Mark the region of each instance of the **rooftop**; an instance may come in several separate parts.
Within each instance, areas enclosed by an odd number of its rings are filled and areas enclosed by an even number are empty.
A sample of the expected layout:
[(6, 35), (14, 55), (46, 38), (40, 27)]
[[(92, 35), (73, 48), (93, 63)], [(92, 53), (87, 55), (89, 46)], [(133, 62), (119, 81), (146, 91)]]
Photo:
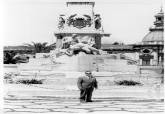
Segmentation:
[(164, 14), (161, 8), (160, 12), (155, 15), (156, 21), (154, 23), (155, 27), (149, 28), (149, 32), (150, 31), (147, 35), (145, 35), (142, 41), (143, 44), (163, 44), (164, 40), (164, 34), (163, 36), (164, 32)]
[(163, 42), (164, 41), (164, 37), (163, 33), (165, 32), (162, 31), (151, 31), (143, 38), (142, 42)]
[(95, 2), (67, 2), (67, 7), (70, 3), (70, 5), (92, 5), (94, 8)]
[(6, 46), (2, 49), (5, 51), (19, 50), (34, 50), (34, 48), (26, 46)]
[(101, 49), (111, 49), (109, 50), (116, 49), (120, 50), (127, 49), (131, 49), (129, 50), (133, 49), (133, 46), (125, 45), (120, 45), (106, 44), (102, 44)]

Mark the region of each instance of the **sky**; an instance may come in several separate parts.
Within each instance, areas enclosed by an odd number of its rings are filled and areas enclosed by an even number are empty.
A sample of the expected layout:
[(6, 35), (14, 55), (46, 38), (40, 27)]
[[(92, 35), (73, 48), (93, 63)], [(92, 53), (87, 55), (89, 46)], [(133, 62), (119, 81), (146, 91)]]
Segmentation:
[[(57, 29), (58, 18), (59, 14), (64, 14), (66, 6), (66, 1), (92, 1), (90, 0), (4, 0), (3, 5), (3, 22), (4, 20), (3, 27), (4, 34), (3, 39), (3, 45), (7, 46), (16, 45), (21, 45), (25, 43), (38, 42), (47, 42), (50, 44), (55, 42), (55, 38), (54, 33)], [(103, 28), (106, 33), (110, 33), (111, 35), (110, 37), (102, 38), (102, 43), (112, 43), (116, 41), (124, 42), (126, 44), (131, 44), (135, 43), (140, 42), (143, 38), (149, 31), (149, 27), (153, 26), (153, 22), (155, 21), (154, 15), (159, 12), (163, 2), (162, 0), (91, 0), (95, 2), (95, 6), (94, 9), (95, 13), (99, 13), (101, 15)]]

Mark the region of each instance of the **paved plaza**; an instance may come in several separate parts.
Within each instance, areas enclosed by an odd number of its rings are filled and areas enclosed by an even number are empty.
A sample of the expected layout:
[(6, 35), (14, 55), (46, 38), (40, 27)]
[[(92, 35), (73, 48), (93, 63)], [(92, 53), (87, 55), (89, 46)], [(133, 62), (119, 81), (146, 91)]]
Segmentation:
[(101, 98), (100, 99), (98, 98), (94, 99), (94, 102), (88, 103), (80, 103), (78, 99), (76, 98), (70, 97), (72, 98), (66, 97), (68, 98), (64, 97), (37, 97), (39, 98), (31, 99), (13, 99), (11, 98), (5, 99), (5, 110), (4, 108), (5, 113), (13, 114), (26, 113), (49, 113), (53, 112), (72, 113), (79, 113), (102, 112), (112, 112), (116, 111), (129, 112), (148, 113), (163, 112), (164, 110), (163, 102), (162, 101), (150, 100), (143, 100), (123, 98), (105, 98), (107, 99)]
[[(161, 92), (161, 96), (157, 96), (151, 91), (147, 94), (148, 90), (143, 87), (139, 88), (138, 92), (138, 87), (113, 87), (112, 86), (110, 90), (101, 90), (99, 89), (94, 92), (93, 99), (94, 102), (86, 103), (80, 103), (78, 98), (79, 96), (79, 91), (77, 90), (50, 90), (43, 88), (39, 88), (35, 86), (26, 85), (22, 85), (18, 84), (14, 85), (15, 84), (6, 86), (7, 89), (8, 87), (8, 92), (6, 92), (6, 96), (4, 98), (4, 112), (7, 114), (29, 114), (40, 113), (44, 114), (55, 113), (96, 113), (101, 112), (110, 113), (114, 112), (141, 113), (163, 113), (164, 111), (164, 102), (163, 97)], [(131, 91), (135, 90), (133, 89), (137, 89), (137, 93)], [(151, 94), (149, 98), (148, 94)], [(16, 88), (18, 89), (13, 89)]]

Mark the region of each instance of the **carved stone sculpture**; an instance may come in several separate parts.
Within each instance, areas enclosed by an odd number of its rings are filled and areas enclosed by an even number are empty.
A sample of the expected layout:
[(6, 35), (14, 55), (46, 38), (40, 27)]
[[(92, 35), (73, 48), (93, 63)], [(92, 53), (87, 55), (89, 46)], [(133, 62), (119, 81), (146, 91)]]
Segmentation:
[(59, 20), (58, 28), (61, 29), (65, 28), (64, 27), (65, 22), (64, 15), (60, 15)]
[(95, 27), (96, 29), (100, 29), (101, 27), (101, 20), (100, 15), (95, 15)]

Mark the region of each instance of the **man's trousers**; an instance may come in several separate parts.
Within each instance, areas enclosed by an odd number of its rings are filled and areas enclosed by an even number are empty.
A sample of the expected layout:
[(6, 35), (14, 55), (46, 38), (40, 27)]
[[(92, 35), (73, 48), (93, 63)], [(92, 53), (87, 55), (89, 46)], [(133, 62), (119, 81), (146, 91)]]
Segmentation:
[(88, 88), (80, 90), (80, 100), (83, 101), (91, 101), (93, 90), (93, 88)]

